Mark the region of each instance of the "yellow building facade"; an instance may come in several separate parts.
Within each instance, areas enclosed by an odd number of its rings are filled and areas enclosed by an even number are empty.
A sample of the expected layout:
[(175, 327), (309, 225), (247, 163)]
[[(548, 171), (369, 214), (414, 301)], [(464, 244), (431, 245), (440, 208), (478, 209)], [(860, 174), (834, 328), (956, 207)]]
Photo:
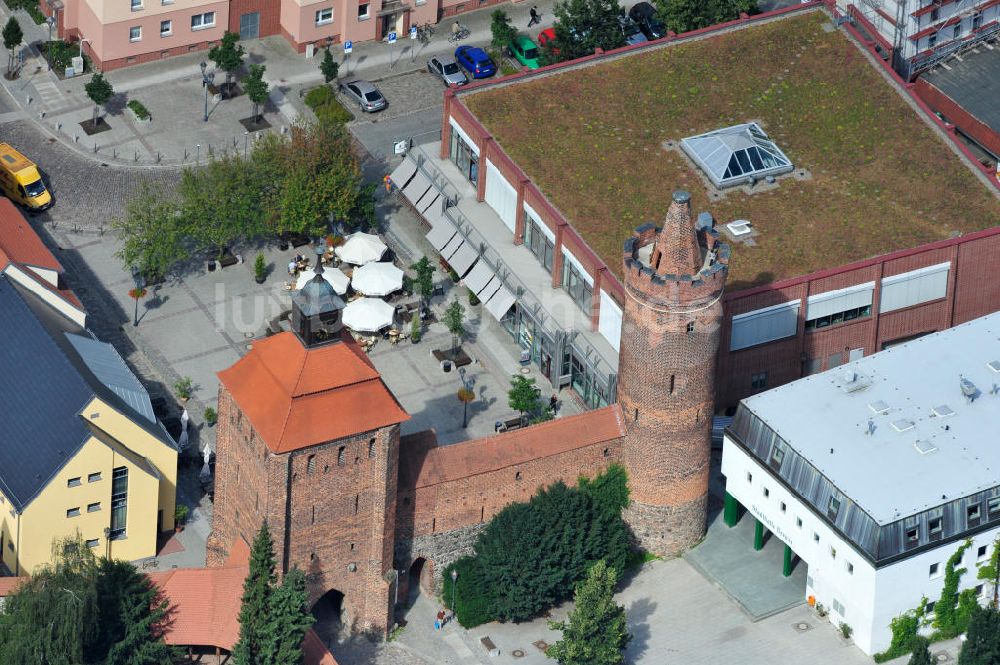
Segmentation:
[(0, 354), (0, 560), (13, 575), (27, 575), (53, 560), (53, 542), (78, 534), (96, 555), (132, 561), (156, 555), (159, 533), (173, 531), (179, 448), (155, 416), (148, 393), (115, 350), (57, 311), (49, 309), (31, 293), (12, 284), (0, 272), (0, 338), (7, 340), (10, 351)]

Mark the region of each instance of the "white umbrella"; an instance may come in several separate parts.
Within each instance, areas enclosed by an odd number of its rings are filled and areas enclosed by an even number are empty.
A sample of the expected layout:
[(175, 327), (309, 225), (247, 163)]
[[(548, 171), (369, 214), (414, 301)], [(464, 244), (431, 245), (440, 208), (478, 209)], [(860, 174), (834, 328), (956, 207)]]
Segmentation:
[(388, 248), (376, 235), (358, 232), (349, 236), (344, 244), (334, 249), (335, 253), (341, 260), (354, 265), (361, 265), (380, 260)]
[[(341, 270), (337, 268), (324, 266), (322, 276), (334, 289), (338, 295), (344, 295), (347, 291), (350, 280)], [(296, 281), (296, 290), (301, 289), (316, 276), (313, 270), (301, 271)]]
[(384, 296), (402, 288), (403, 271), (391, 263), (385, 262), (374, 262), (365, 264), (354, 271), (352, 278), (352, 286), (358, 291), (370, 296)]
[(358, 332), (376, 332), (392, 324), (394, 312), (393, 306), (377, 298), (361, 298), (348, 303), (343, 312), (343, 323), (349, 328)]

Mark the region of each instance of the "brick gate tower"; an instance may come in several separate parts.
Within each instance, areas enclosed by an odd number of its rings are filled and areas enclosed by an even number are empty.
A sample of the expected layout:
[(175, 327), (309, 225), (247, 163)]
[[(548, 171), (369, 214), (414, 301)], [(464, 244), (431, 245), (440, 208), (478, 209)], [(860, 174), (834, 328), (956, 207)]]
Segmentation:
[(690, 195), (684, 191), (675, 192), (662, 229), (649, 224), (639, 227), (624, 245), (624, 276), (625, 298), (619, 360), (618, 400), (622, 407), (627, 429), (623, 445), (623, 460), (630, 477), (631, 504), (624, 514), (642, 548), (661, 555), (674, 555), (695, 544), (704, 535), (706, 526), (715, 369), (723, 310), (721, 301), (728, 269), (729, 247), (720, 241), (709, 216), (695, 228), (691, 218)]

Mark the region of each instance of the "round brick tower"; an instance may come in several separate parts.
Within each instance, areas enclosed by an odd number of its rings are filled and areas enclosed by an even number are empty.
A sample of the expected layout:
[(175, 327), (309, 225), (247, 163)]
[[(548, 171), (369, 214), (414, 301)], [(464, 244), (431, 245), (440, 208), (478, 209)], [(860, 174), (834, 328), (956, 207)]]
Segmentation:
[(722, 296), (728, 269), (729, 247), (720, 241), (708, 215), (697, 230), (692, 222), (689, 193), (675, 192), (662, 229), (649, 224), (639, 227), (624, 245), (624, 277), (625, 297), (619, 359), (618, 400), (623, 409), (627, 430), (623, 446), (623, 460), (630, 477), (631, 503), (624, 515), (641, 547), (660, 555), (674, 555), (696, 544), (704, 534), (706, 526), (715, 369), (722, 317)]

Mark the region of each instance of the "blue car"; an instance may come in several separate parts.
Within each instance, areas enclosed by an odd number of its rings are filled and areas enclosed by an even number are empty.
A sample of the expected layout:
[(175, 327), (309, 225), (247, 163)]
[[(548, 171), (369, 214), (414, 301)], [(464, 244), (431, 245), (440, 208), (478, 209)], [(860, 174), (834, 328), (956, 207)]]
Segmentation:
[(465, 45), (457, 48), (454, 54), (455, 60), (476, 79), (487, 78), (496, 73), (496, 65), (482, 48)]

